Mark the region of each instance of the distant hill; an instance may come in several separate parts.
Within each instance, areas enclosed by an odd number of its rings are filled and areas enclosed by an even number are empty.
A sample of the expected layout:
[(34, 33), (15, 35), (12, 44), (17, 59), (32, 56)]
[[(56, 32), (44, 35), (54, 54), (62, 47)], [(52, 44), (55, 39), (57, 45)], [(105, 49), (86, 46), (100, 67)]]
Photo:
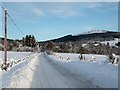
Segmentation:
[[(49, 41), (52, 41), (57, 43), (58, 42), (70, 42), (68, 41), (72, 42), (77, 41), (85, 42), (93, 40), (94, 41), (98, 41), (113, 40), (115, 38), (120, 38), (120, 32), (116, 32), (104, 30), (99, 31), (95, 30), (96, 31), (89, 31), (83, 34), (84, 33), (77, 35), (67, 35), (59, 38), (46, 41), (39, 42), (41, 45), (44, 44)], [(8, 39), (8, 44), (10, 44), (17, 41), (19, 42), (21, 40), (18, 40)], [(0, 44), (4, 44), (4, 38), (0, 38)]]
[[(8, 42), (11, 43), (15, 40), (12, 39), (7, 39)], [(4, 43), (4, 38), (0, 38), (0, 43)]]
[[(8, 44), (18, 41), (19, 43), (20, 40), (8, 39), (7, 38)], [(0, 37), (0, 44), (4, 44), (4, 38)]]
[(69, 35), (55, 39), (50, 40), (42, 42), (38, 42), (41, 44), (45, 43), (49, 41), (58, 42), (67, 42), (71, 41), (72, 42), (77, 41), (81, 41), (86, 42), (84, 41), (92, 40), (97, 41), (98, 40), (102, 41), (109, 40), (116, 38), (120, 38), (120, 32), (106, 31), (101, 32), (103, 31), (101, 31), (99, 32), (95, 31), (97, 32), (92, 33), (94, 32), (91, 33), (91, 32), (85, 34), (84, 32), (84, 34), (74, 35)]

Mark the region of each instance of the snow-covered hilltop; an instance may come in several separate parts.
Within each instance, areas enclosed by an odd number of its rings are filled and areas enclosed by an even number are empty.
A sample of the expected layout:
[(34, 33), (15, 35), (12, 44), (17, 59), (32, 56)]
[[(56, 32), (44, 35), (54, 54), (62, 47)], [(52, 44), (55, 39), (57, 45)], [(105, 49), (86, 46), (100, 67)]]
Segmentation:
[(105, 33), (110, 31), (107, 30), (93, 30), (85, 32), (81, 33), (83, 34), (87, 34), (100, 33)]

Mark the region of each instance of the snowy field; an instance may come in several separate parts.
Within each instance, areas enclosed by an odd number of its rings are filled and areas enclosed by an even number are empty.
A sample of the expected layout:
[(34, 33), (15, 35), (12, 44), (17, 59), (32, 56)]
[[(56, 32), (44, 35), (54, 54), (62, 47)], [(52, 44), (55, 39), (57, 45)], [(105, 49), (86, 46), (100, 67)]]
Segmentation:
[[(24, 58), (25, 57), (30, 54), (32, 53), (30, 52), (16, 52), (8, 51), (8, 60), (10, 61)], [(4, 58), (4, 52), (2, 51), (0, 51), (0, 60), (1, 62)]]
[[(114, 65), (109, 63), (108, 58), (107, 56), (103, 55), (99, 55), (87, 54), (83, 54), (83, 58), (84, 57), (86, 58), (83, 60), (79, 60), (79, 54), (75, 54), (59, 53), (54, 53), (54, 55), (49, 55), (49, 59), (50, 58), (53, 60), (57, 63), (61, 64), (61, 67), (63, 67), (68, 70), (74, 73), (76, 73), (76, 75), (81, 75), (87, 78), (85, 79), (89, 81), (90, 81), (95, 85), (99, 87), (108, 88), (118, 88), (118, 65)], [(93, 56), (95, 60), (93, 61), (92, 62)]]

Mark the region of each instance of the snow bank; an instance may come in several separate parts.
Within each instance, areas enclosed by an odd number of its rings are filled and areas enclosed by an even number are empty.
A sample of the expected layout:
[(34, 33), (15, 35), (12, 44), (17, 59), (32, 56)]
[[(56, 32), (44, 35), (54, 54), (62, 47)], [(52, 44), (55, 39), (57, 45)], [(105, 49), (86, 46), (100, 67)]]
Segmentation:
[[(55, 55), (49, 55), (48, 58), (53, 61), (59, 65), (63, 68), (64, 68), (73, 73), (76, 75), (81, 76), (83, 76), (83, 78), (86, 78), (86, 81), (90, 81), (91, 82), (98, 87), (105, 88), (118, 88), (118, 65), (113, 65), (109, 63), (106, 56), (102, 55), (85, 54), (86, 58), (86, 61), (80, 61), (78, 58), (79, 54), (71, 54), (55, 53)], [(96, 59), (96, 61), (94, 62), (90, 62), (90, 60), (92, 57), (93, 55)], [(69, 57), (70, 59), (68, 60), (65, 58)], [(61, 57), (63, 58), (60, 58)]]
[(2, 81), (0, 83), (1, 83), (3, 88), (29, 88), (30, 86), (30, 84), (32, 80), (33, 75), (33, 71), (34, 71), (36, 67), (35, 68), (35, 64), (38, 64), (36, 62), (38, 54), (36, 53), (33, 54), (29, 57), (27, 59), (26, 57), (24, 61), (20, 63), (15, 65), (6, 72), (4, 71), (2, 71)]
[(20, 69), (19, 69), (14, 73), (13, 74), (10, 85), (9, 87), (12, 88), (30, 88), (30, 85), (33, 78), (34, 72), (36, 68), (37, 60), (38, 56), (37, 56), (32, 60), (25, 66)]

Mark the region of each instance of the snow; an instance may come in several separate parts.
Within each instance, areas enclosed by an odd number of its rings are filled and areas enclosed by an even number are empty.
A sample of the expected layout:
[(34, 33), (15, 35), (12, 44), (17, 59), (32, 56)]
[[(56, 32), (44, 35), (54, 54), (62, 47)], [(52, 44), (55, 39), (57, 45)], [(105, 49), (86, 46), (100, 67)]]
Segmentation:
[[(15, 63), (16, 65), (17, 61), (22, 60), (31, 54), (33, 53), (29, 52), (16, 52), (8, 51), (7, 58), (7, 62), (11, 62), (9, 63), (13, 62), (14, 65)], [(0, 68), (1, 66), (4, 61), (4, 52), (2, 51), (0, 51)]]
[[(14, 88), (18, 87), (19, 88), (24, 87), (25, 89), (25, 87), (29, 88), (30, 83), (32, 79), (33, 73), (33, 69), (35, 69), (34, 65), (37, 57), (37, 53), (25, 52), (8, 52), (8, 57), (10, 62), (10, 60), (12, 61), (16, 61), (21, 60), (19, 63), (15, 64), (11, 67), (9, 67), (7, 72), (5, 71), (1, 71), (0, 69), (0, 75), (1, 73), (0, 80), (1, 78), (0, 83), (0, 85), (2, 85), (1, 89), (2, 88)], [(0, 52), (1, 53), (3, 54), (3, 52)]]
[[(10, 61), (14, 59), (15, 60), (19, 58), (21, 58), (19, 59), (23, 58), (28, 55), (32, 53), (30, 52), (16, 52), (8, 51), (8, 60)], [(2, 51), (0, 51), (0, 60), (1, 62), (4, 58), (4, 52)]]
[(109, 31), (106, 30), (92, 30), (87, 32), (81, 33), (83, 34), (87, 34), (100, 33), (105, 33)]
[(74, 74), (75, 73), (70, 72), (67, 70), (63, 68), (62, 68), (60, 63), (58, 63), (52, 62), (54, 61), (50, 59), (45, 53), (41, 53), (39, 56), (39, 58), (37, 68), (34, 75), (34, 78), (31, 84), (31, 88), (91, 88), (95, 87), (95, 86), (89, 83), (86, 83), (82, 81), (86, 78), (78, 78), (82, 76), (79, 76), (79, 77)]
[[(97, 43), (93, 45), (95, 45), (95, 46), (99, 45), (99, 43), (101, 43), (107, 45), (108, 42), (110, 46), (113, 47), (117, 47), (118, 48), (118, 46), (116, 46), (116, 45), (120, 39), (116, 38), (113, 39), (115, 40), (105, 41), (101, 41), (103, 42), (99, 41), (96, 41)], [(84, 47), (88, 44), (86, 43), (82, 44), (82, 46)]]
[(118, 47), (115, 45), (119, 42), (118, 41), (117, 39), (114, 40), (101, 42), (102, 44), (103, 42), (106, 46), (107, 45), (108, 41), (110, 46), (113, 46)]
[(35, 64), (38, 64), (36, 63), (37, 57), (37, 56), (33, 58), (35, 59), (33, 59), (27, 63), (25, 64), (27, 65), (21, 66), (23, 67), (17, 70), (17, 71), (12, 74), (11, 82), (9, 86), (7, 87), (12, 88), (29, 88), (31, 83), (33, 79), (34, 72), (36, 69)]
[[(69, 53), (71, 54), (63, 53), (56, 53), (53, 55), (49, 55), (49, 59), (50, 58), (55, 62), (60, 64), (61, 66), (70, 71), (73, 73), (74, 73), (79, 76), (85, 76), (82, 78), (86, 78), (86, 80), (90, 81), (95, 85), (98, 87), (105, 88), (118, 88), (118, 65), (114, 65), (109, 63), (108, 60), (107, 56), (103, 55), (86, 54), (83, 54), (84, 57), (85, 55), (85, 61), (81, 61), (78, 59), (79, 55), (80, 54), (75, 54)], [(91, 62), (91, 61), (94, 56), (95, 60), (94, 62)], [(69, 57), (69, 60), (66, 59)]]
[[(79, 60), (79, 54), (67, 53), (55, 53), (52, 55), (42, 54), (27, 52), (8, 52), (8, 57), (9, 55), (10, 60), (17, 60), (20, 58), (24, 58), (24, 60), (17, 64), (13, 65), (13, 67), (9, 68), (10, 69), (6, 72), (7, 71), (0, 71), (1, 76), (0, 77), (0, 85), (2, 85), (3, 88), (29, 88), (31, 87), (31, 83), (35, 83), (32, 81), (38, 81), (45, 85), (48, 83), (54, 87), (54, 85), (50, 83), (52, 82), (50, 81), (43, 81), (45, 80), (52, 80), (51, 77), (49, 77), (50, 75), (53, 76), (52, 74), (49, 74), (49, 72), (54, 72), (54, 77), (57, 79), (53, 80), (53, 81), (57, 83), (57, 84), (54, 84), (60, 86), (64, 84), (62, 84), (58, 85), (58, 84), (56, 80), (58, 80), (59, 82), (58, 78), (56, 77), (62, 76), (60, 77), (66, 79), (64, 80), (62, 79), (59, 81), (65, 81), (64, 83), (66, 84), (66, 80), (71, 81), (58, 71), (55, 71), (58, 69), (54, 69), (58, 67), (60, 71), (64, 71), (63, 70), (67, 72), (68, 71), (72, 74), (72, 78), (75, 74), (75, 77), (81, 78), (81, 80), (85, 81), (85, 85), (87, 81), (87, 83), (91, 83), (97, 87), (104, 88), (118, 88), (118, 65), (114, 65), (109, 63), (108, 57), (104, 55), (90, 54), (83, 54), (83, 58), (84, 57), (86, 58), (82, 60)], [(36, 74), (38, 75), (35, 80), (33, 79)], [(36, 82), (37, 87), (40, 87), (37, 85), (41, 84)], [(49, 62), (49, 60), (52, 60), (52, 62)], [(66, 75), (70, 76), (69, 75), (68, 72)], [(42, 73), (40, 73), (36, 72), (38, 71)], [(74, 80), (74, 85), (76, 80)], [(39, 77), (39, 75), (42, 76), (42, 77)], [(16, 59), (12, 59), (15, 58), (16, 56)], [(55, 62), (56, 64), (56, 65), (54, 64)], [(57, 76), (55, 76), (55, 75), (59, 75)], [(55, 68), (53, 67), (55, 66)], [(40, 79), (38, 78), (42, 78)], [(43, 80), (41, 81), (39, 80)], [(47, 86), (43, 86), (45, 87)], [(44, 76), (45, 75), (47, 76)]]

